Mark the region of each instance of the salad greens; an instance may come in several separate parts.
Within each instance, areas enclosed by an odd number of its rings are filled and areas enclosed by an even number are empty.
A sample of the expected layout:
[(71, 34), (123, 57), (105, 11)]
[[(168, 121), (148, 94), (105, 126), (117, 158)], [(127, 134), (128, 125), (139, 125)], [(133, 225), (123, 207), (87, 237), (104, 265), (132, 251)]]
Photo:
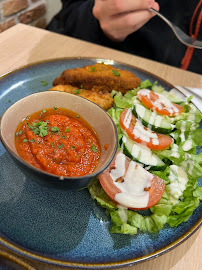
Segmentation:
[(157, 82), (152, 84), (148, 79), (141, 83), (139, 87), (130, 91), (123, 95), (119, 92), (113, 91), (112, 95), (114, 99), (114, 106), (108, 112), (117, 126), (119, 143), (119, 150), (123, 152), (122, 139), (124, 135), (119, 123), (120, 115), (124, 108), (133, 108), (134, 104), (140, 104), (144, 106), (137, 98), (137, 92), (141, 89), (147, 88), (153, 91), (164, 95), (172, 101), (184, 106), (184, 112), (179, 115), (171, 117), (167, 116), (161, 116), (166, 119), (173, 125), (173, 129), (170, 135), (174, 139), (174, 143), (167, 150), (153, 151), (167, 166), (165, 170), (151, 170), (147, 168), (150, 172), (165, 180), (165, 190), (163, 195), (159, 202), (154, 206), (147, 210), (135, 211), (124, 208), (120, 208), (105, 192), (101, 186), (98, 180), (94, 178), (89, 184), (88, 188), (92, 198), (102, 207), (106, 209), (107, 213), (111, 220), (111, 233), (129, 234), (133, 235), (138, 233), (138, 231), (155, 233), (162, 229), (166, 223), (172, 227), (177, 226), (181, 223), (187, 221), (197, 207), (202, 199), (202, 187), (198, 186), (198, 178), (202, 177), (202, 153), (197, 154), (197, 146), (202, 146), (202, 129), (198, 129), (202, 116), (200, 112), (191, 102), (191, 97), (181, 100), (165, 90), (162, 86), (157, 85)]

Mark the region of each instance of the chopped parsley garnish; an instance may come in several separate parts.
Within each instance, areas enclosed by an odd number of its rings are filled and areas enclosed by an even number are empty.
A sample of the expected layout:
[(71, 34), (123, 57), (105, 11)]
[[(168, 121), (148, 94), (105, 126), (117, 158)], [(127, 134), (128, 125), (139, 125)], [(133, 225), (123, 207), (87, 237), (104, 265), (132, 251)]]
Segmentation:
[(47, 81), (45, 80), (41, 80), (41, 85), (44, 86), (48, 85)]
[(33, 139), (29, 140), (29, 142), (36, 142), (34, 141), (36, 140)]
[(80, 116), (78, 115), (76, 115), (76, 118), (80, 118)]
[(33, 131), (35, 135), (39, 135), (40, 132), (38, 128), (34, 129)]
[(75, 146), (71, 146), (72, 149), (75, 149)]
[(65, 131), (66, 132), (70, 132), (70, 128), (68, 126)]
[(47, 122), (40, 121), (38, 122), (32, 122), (32, 126), (27, 122), (28, 127), (33, 131), (35, 135), (40, 135), (38, 136), (43, 137), (47, 135), (48, 133), (48, 131)]
[(84, 89), (83, 85), (81, 84), (80, 88), (83, 89)]
[(59, 108), (57, 107), (52, 108), (55, 110), (56, 110)]
[(33, 127), (27, 122), (27, 125), (32, 131), (36, 128)]
[(74, 93), (75, 94), (80, 94), (80, 93), (79, 89), (76, 89)]
[(40, 130), (39, 136), (42, 137), (46, 136), (48, 133), (47, 123), (46, 122), (42, 122), (40, 126), (39, 127), (39, 132)]
[(23, 142), (27, 142), (27, 139), (23, 139)]
[(46, 110), (45, 109), (43, 110), (42, 111), (40, 115), (41, 117), (45, 112), (46, 114)]
[(54, 142), (52, 142), (51, 145), (53, 148), (55, 146)]
[(52, 133), (53, 132), (57, 132), (61, 130), (57, 127), (55, 127), (51, 128)]
[(91, 68), (91, 72), (96, 72), (96, 69), (93, 65)]
[(61, 138), (66, 139), (66, 137), (65, 136), (61, 136)]
[(63, 146), (63, 144), (57, 146), (58, 148), (62, 148)]
[(39, 122), (32, 122), (32, 126), (35, 127), (39, 127), (41, 125), (42, 121), (37, 121)]
[(17, 136), (21, 135), (23, 131), (20, 131), (16, 133), (16, 137)]
[(97, 152), (97, 148), (93, 145), (92, 146), (92, 150), (93, 152)]
[(112, 70), (112, 74), (115, 76), (120, 76), (120, 73), (116, 70)]

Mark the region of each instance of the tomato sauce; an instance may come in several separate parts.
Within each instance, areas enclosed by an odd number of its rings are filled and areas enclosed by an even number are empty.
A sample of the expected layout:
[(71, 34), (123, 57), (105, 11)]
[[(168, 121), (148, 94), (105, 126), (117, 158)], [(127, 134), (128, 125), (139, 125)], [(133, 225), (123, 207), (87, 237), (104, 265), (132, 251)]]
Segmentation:
[(48, 108), (35, 113), (25, 118), (17, 127), (15, 137), (15, 145), (19, 156), (32, 165), (47, 172), (60, 176), (67, 176), (74, 177), (86, 175), (92, 173), (98, 164), (101, 153), (101, 149), (98, 137), (96, 133), (88, 123), (79, 115), (69, 110), (61, 108)]

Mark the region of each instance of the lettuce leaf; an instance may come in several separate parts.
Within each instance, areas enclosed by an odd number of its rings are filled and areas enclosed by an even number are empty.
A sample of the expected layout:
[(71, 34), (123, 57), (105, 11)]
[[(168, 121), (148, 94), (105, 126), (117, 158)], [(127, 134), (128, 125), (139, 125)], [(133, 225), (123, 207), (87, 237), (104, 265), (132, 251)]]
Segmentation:
[(202, 199), (202, 187), (198, 186), (193, 192), (193, 196), (200, 199), (201, 201)]
[(127, 98), (124, 96), (123, 96), (121, 92), (116, 92), (116, 94), (114, 96), (114, 104), (115, 104), (117, 108), (131, 108), (133, 105), (133, 100), (135, 97), (135, 95), (132, 95), (131, 98)]
[(89, 182), (88, 187), (88, 189), (91, 195), (91, 197), (92, 199), (97, 201), (97, 202), (100, 206), (109, 210), (110, 210), (114, 211), (117, 207), (116, 203), (107, 195), (101, 186), (99, 182), (96, 178), (94, 178)]
[(197, 130), (193, 130), (191, 133), (191, 137), (196, 146), (200, 146), (201, 148), (202, 144), (202, 129), (195, 129)]
[(185, 153), (185, 159), (182, 163), (182, 165), (187, 173), (190, 179), (195, 178), (193, 179), (197, 179), (201, 177), (202, 177), (202, 153), (201, 153), (197, 155)]
[(173, 207), (168, 219), (168, 225), (172, 227), (177, 226), (182, 222), (186, 222), (193, 213), (193, 212), (199, 205), (201, 198), (202, 192), (201, 188), (197, 186), (198, 179), (190, 179), (186, 185), (186, 189), (183, 193), (183, 195), (180, 201), (174, 206)]
[(173, 208), (172, 213), (169, 217), (167, 222), (170, 227), (178, 226), (180, 223), (185, 222), (188, 220), (193, 213), (194, 210), (198, 207), (199, 203), (200, 202), (198, 198), (192, 199), (194, 198), (191, 198), (184, 201), (180, 202)]

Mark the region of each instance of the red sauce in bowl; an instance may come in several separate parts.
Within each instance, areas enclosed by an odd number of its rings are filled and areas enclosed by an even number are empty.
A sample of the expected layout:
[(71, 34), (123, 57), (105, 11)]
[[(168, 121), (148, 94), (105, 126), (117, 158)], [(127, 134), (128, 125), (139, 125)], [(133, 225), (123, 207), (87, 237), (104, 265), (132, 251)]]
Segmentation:
[(80, 116), (69, 110), (61, 108), (49, 108), (35, 113), (24, 119), (17, 127), (15, 137), (15, 145), (19, 156), (32, 165), (47, 172), (60, 176), (67, 176), (74, 177), (83, 176), (92, 173), (98, 164), (101, 153), (101, 149), (98, 137), (90, 125)]

